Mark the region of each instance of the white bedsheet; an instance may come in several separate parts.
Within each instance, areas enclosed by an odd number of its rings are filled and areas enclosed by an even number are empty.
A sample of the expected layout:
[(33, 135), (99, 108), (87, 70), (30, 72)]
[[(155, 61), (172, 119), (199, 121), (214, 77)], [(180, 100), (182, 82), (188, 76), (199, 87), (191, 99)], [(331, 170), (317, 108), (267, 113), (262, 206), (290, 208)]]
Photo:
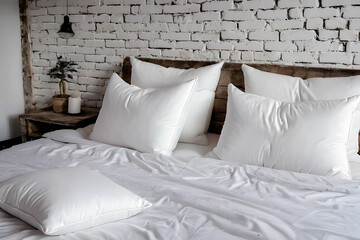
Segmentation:
[(360, 180), (360, 162), (350, 161), (349, 162), (349, 166), (351, 173), (353, 179)]
[(212, 133), (209, 133), (205, 136), (207, 136), (209, 145), (201, 145), (185, 143), (178, 143), (172, 154), (173, 157), (202, 157), (204, 156), (211, 151), (212, 151), (217, 144), (220, 135)]
[[(208, 153), (213, 150), (215, 146), (216, 146), (220, 136), (219, 134), (207, 133), (206, 136), (208, 140), (209, 145), (202, 145), (186, 143), (178, 143), (175, 149), (173, 150), (172, 157), (204, 157)], [(77, 132), (71, 131), (67, 131), (67, 134), (64, 134), (64, 130), (56, 131), (45, 134), (45, 136), (49, 138), (66, 142), (78, 141), (77, 138), (89, 139), (89, 136), (93, 130), (94, 124), (91, 124), (84, 128), (77, 129)]]
[(74, 142), (69, 144), (47, 139), (41, 139), (16, 146), (0, 152), (0, 181), (17, 175), (35, 170), (66, 166), (82, 166), (97, 170), (114, 181), (153, 203), (153, 206), (135, 217), (66, 235), (57, 237), (48, 237), (19, 220), (0, 210), (0, 239), (7, 239), (117, 239), (137, 240), (148, 239), (162, 239), (166, 240), (189, 239), (272, 239), (276, 240), (287, 239), (360, 239), (360, 182), (295, 173), (252, 166), (241, 166), (231, 163), (213, 159), (201, 158), (169, 157), (160, 155), (144, 154), (128, 149), (101, 144), (86, 140), (77, 131), (67, 130), (52, 138)]

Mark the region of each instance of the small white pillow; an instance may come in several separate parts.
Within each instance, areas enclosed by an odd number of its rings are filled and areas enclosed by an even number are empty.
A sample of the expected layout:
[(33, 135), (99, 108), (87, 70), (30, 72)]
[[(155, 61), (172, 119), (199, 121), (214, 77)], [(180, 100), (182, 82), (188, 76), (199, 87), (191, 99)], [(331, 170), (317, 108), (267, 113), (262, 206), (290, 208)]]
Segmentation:
[(29, 173), (6, 180), (0, 184), (0, 207), (14, 216), (19, 218), (48, 235), (61, 235), (130, 217), (138, 213), (151, 206), (151, 203), (143, 199), (98, 173), (82, 167), (68, 167), (38, 171)]
[(191, 97), (196, 88), (196, 80), (192, 80), (169, 88), (154, 88), (142, 89), (134, 85), (130, 85), (124, 81), (114, 72), (109, 82), (104, 98), (102, 107), (90, 138), (95, 141), (135, 149), (142, 152), (159, 153), (170, 155), (176, 146), (178, 142), (187, 115)]
[(244, 75), (245, 89), (247, 93), (255, 94), (261, 96), (284, 102), (309, 101), (317, 100), (316, 99), (313, 94), (308, 88), (305, 82), (301, 78), (288, 76), (284, 75), (267, 72), (265, 72), (243, 64), (242, 69)]
[(350, 177), (345, 145), (348, 137), (352, 113), (358, 105), (360, 100), (357, 96), (346, 100), (337, 100), (306, 102), (281, 102), (259, 96), (244, 93), (232, 85), (228, 86), (228, 101), (226, 118), (218, 144), (214, 152), (220, 159), (224, 160), (285, 170), (329, 176), (338, 176), (346, 178)]
[(159, 88), (173, 86), (182, 83), (191, 79), (198, 78), (198, 85), (194, 94), (186, 121), (179, 140), (181, 142), (198, 144), (203, 145), (209, 145), (205, 134), (206, 134), (209, 126), (212, 113), (215, 95), (215, 91), (220, 77), (221, 69), (224, 63), (223, 62), (195, 69), (188, 69), (166, 68), (159, 65), (142, 61), (130, 56), (132, 68), (131, 79), (131, 84), (138, 86), (141, 88)]
[[(323, 78), (311, 78), (307, 79), (308, 84), (309, 88), (314, 94), (317, 99), (321, 100), (342, 99), (350, 97), (357, 95), (360, 95), (360, 76), (352, 76), (350, 77), (345, 77)], [(353, 116), (349, 138), (347, 145), (348, 157), (349, 161), (355, 161), (360, 162), (360, 157), (357, 153), (359, 149), (358, 139), (360, 127), (360, 111), (359, 106), (357, 110), (353, 114)]]

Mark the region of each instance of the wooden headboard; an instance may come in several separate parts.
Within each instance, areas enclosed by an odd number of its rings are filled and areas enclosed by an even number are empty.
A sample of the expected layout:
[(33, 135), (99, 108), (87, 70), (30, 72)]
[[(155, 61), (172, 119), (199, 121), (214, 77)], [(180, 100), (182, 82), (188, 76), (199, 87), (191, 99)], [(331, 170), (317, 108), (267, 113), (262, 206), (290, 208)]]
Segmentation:
[[(244, 91), (244, 83), (243, 74), (241, 68), (242, 63), (225, 63), (222, 70), (218, 86), (216, 91), (214, 107), (209, 130), (211, 132), (220, 134), (225, 119), (227, 98), (227, 87), (230, 82)], [(360, 75), (360, 70), (359, 70), (328, 68), (320, 68), (310, 67), (294, 66), (259, 64), (248, 64), (248, 65), (264, 71), (286, 75), (300, 77), (304, 79), (315, 77), (336, 77), (345, 76)], [(201, 67), (216, 63), (216, 62), (170, 60), (141, 58), (139, 59), (166, 67), (172, 67), (184, 69)], [(130, 84), (131, 72), (131, 67), (130, 58), (128, 57), (124, 59), (122, 71), (122, 78)]]

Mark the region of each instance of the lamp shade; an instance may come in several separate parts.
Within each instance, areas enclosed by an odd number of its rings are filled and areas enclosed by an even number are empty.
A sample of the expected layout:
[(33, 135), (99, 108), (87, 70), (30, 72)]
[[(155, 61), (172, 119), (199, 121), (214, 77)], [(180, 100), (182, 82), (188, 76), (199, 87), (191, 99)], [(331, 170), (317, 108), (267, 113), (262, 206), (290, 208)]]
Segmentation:
[(67, 39), (73, 37), (75, 34), (72, 29), (72, 24), (69, 20), (69, 18), (66, 14), (64, 17), (64, 22), (61, 26), (60, 31), (59, 29), (58, 33), (61, 38)]

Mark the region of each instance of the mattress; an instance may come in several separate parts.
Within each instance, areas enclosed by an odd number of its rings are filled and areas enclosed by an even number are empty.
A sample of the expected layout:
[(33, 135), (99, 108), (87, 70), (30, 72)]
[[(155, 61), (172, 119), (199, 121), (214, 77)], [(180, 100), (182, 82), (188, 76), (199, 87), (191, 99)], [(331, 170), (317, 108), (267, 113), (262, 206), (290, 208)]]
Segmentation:
[[(152, 207), (133, 217), (62, 236), (51, 237), (51, 239), (106, 239), (110, 240), (133, 239), (139, 240), (146, 239), (183, 240), (190, 239), (301, 239), (359, 239), (360, 233), (358, 226), (360, 219), (360, 189), (358, 181), (318, 176), (237, 164), (204, 157), (167, 156), (142, 153), (129, 149), (102, 144), (87, 140), (83, 131), (63, 130), (42, 139), (22, 144), (0, 152), (0, 181), (28, 172), (44, 169), (68, 166), (81, 166), (96, 170), (131, 191), (153, 203)], [(50, 239), (34, 228), (0, 210), (0, 238), (9, 239)]]

